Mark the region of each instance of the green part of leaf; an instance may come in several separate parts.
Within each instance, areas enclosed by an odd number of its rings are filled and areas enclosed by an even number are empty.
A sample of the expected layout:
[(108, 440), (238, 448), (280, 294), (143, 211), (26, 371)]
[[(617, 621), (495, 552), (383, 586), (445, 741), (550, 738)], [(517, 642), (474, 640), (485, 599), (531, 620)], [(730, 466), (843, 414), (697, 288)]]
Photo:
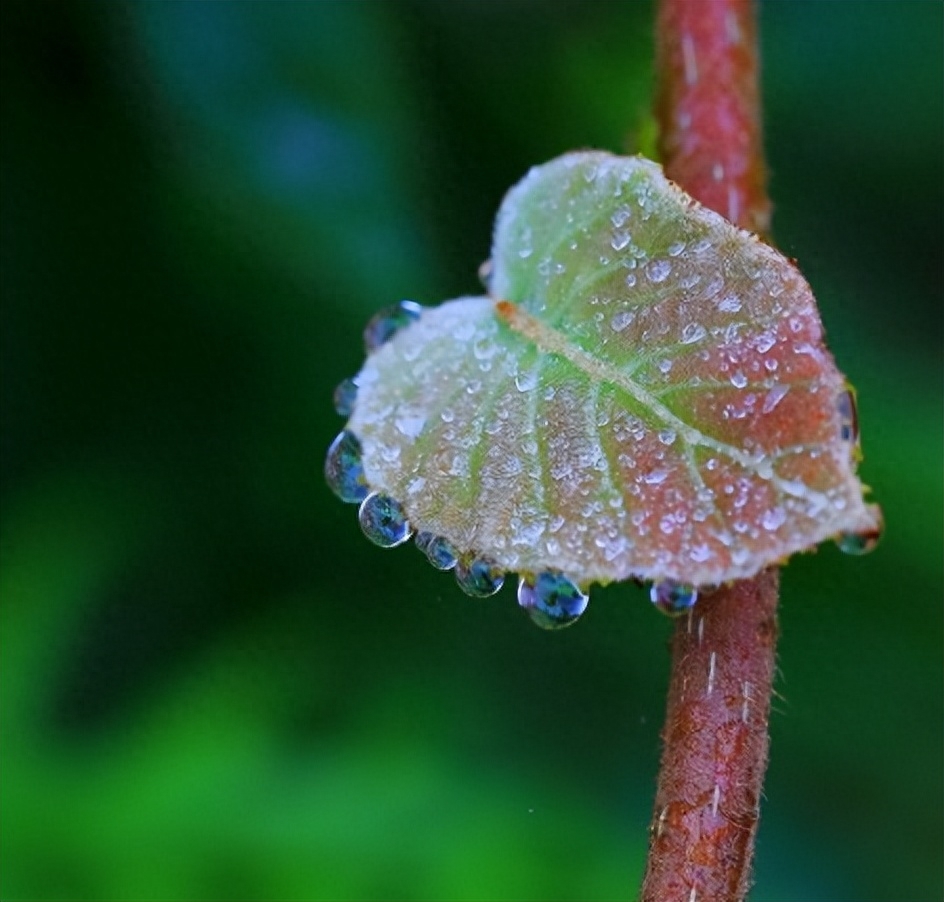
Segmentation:
[(687, 196), (649, 160), (576, 152), (534, 169), (507, 196), (497, 217), (489, 298), (463, 298), (429, 310), (370, 356), (358, 379), (358, 396), (348, 428), (361, 438), (367, 482), (401, 501), (415, 528), (445, 537), (462, 552), (474, 551), (512, 572), (562, 571), (580, 585), (637, 577), (709, 584), (744, 577), (833, 535), (876, 531), (878, 509), (865, 504), (855, 471), (856, 443), (844, 439), (839, 399), (846, 386), (822, 340), (822, 329), (810, 288), (789, 259)]

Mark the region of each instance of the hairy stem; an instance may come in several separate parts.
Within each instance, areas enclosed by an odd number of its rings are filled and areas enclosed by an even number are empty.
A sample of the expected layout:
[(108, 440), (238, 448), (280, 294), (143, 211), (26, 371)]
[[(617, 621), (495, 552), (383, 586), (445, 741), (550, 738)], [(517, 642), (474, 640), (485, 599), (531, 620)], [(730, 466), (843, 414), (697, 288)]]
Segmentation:
[[(751, 865), (769, 742), (767, 730), (775, 662), (779, 573), (772, 568), (752, 580), (737, 582), (699, 600), (690, 617), (678, 622), (672, 644), (672, 667), (663, 737), (664, 745), (651, 828), (649, 854), (642, 892), (642, 902), (733, 902), (744, 899), (751, 884)], [(656, 30), (657, 68), (660, 88), (657, 105), (662, 156), (667, 174), (697, 199), (746, 229), (766, 233), (770, 214), (761, 137), (754, 10), (750, 0), (660, 0)]]

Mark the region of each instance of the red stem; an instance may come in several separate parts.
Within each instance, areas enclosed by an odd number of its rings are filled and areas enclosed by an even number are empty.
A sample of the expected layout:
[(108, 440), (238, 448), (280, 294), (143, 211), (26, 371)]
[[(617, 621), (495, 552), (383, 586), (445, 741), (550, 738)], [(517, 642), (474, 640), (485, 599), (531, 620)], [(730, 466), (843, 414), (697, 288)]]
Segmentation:
[[(779, 572), (772, 568), (752, 580), (737, 582), (699, 600), (690, 617), (678, 622), (672, 645), (672, 667), (663, 737), (664, 745), (650, 835), (649, 856), (642, 891), (642, 902), (733, 902), (744, 899), (750, 886), (753, 851), (769, 743), (767, 730), (775, 660)], [(662, 155), (667, 174), (697, 199), (743, 227), (766, 233), (770, 214), (761, 139), (754, 10), (750, 0), (660, 0), (656, 34), (657, 64), (660, 86), (657, 108)]]

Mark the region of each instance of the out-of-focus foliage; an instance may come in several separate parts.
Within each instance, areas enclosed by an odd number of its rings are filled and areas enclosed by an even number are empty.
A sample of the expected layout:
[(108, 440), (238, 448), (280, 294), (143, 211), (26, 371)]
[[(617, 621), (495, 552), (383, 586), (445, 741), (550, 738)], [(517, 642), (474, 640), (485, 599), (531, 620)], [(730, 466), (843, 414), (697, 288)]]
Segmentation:
[[(321, 484), (322, 453), (338, 427), (330, 390), (361, 363), (360, 325), (372, 311), (406, 295), (427, 304), (473, 291), (500, 196), (531, 165), (578, 146), (626, 150), (649, 131), (651, 9), (634, 2), (35, 3), (7, 0), (2, 9), (2, 463), (0, 891), (4, 899), (614, 898), (632, 896), (643, 864), (666, 679), (668, 626), (631, 585), (597, 591), (581, 624), (559, 636), (535, 630), (506, 590), (491, 601), (470, 601), (411, 549), (383, 553), (361, 538), (352, 511)], [(847, 559), (831, 548), (794, 560), (783, 574), (781, 673), (754, 897), (759, 900), (929, 900), (941, 898), (942, 576), (942, 6), (929, 3), (769, 4), (761, 8), (767, 128), (777, 240), (814, 285), (836, 358), (858, 387), (866, 457), (861, 472), (885, 510), (888, 535), (871, 558)]]

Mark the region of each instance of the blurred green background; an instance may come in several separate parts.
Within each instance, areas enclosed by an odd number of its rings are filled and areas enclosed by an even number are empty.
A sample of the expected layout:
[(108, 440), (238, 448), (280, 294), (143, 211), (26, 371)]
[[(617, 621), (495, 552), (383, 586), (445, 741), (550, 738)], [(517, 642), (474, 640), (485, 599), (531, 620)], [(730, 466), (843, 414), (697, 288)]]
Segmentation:
[[(631, 899), (643, 867), (667, 676), (669, 623), (651, 610), (644, 590), (622, 585), (596, 592), (582, 623), (560, 635), (539, 632), (517, 608), (510, 586), (488, 602), (468, 599), (409, 548), (384, 553), (362, 538), (353, 513), (322, 485), (323, 452), (339, 427), (330, 392), (362, 363), (360, 328), (372, 312), (404, 296), (429, 304), (477, 290), (476, 267), (487, 256), (492, 218), (504, 191), (532, 165), (576, 146), (632, 149), (651, 98), (651, 7), (644, 2), (587, 2), (52, 3), (4, 2), (2, 8), (2, 736), (2, 899)], [(799, 262), (818, 295), (833, 352), (858, 389), (866, 458), (861, 472), (886, 510), (887, 537), (870, 558), (845, 558), (831, 546), (793, 561), (783, 574), (781, 672), (752, 900), (939, 900), (942, 896), (942, 24), (940, 3), (766, 3), (761, 10), (766, 125), (778, 244)]]

